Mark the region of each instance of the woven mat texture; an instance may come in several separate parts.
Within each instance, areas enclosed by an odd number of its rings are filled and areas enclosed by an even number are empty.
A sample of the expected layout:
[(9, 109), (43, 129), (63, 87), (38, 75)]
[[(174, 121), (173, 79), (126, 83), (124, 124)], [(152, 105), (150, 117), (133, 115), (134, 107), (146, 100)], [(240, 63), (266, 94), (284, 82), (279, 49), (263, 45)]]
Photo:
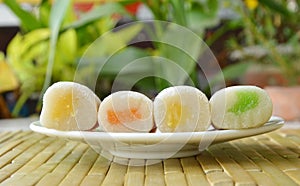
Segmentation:
[(152, 165), (151, 160), (139, 160), (145, 166), (133, 166), (132, 160), (124, 159), (122, 160), (126, 165), (119, 164), (108, 160), (97, 153), (87, 145), (79, 142), (65, 140), (47, 136), (29, 131), (9, 131), (0, 133), (0, 185), (39, 185), (43, 186), (64, 185), (68, 186), (79, 185), (93, 186), (94, 185), (116, 186), (120, 185), (137, 186), (143, 185), (152, 186), (161, 186), (165, 185), (176, 186), (193, 185), (197, 186), (201, 185), (281, 185), (285, 186), (300, 185), (300, 129), (296, 130), (281, 130), (270, 133), (213, 145), (208, 149), (199, 155), (190, 157), (164, 160)]

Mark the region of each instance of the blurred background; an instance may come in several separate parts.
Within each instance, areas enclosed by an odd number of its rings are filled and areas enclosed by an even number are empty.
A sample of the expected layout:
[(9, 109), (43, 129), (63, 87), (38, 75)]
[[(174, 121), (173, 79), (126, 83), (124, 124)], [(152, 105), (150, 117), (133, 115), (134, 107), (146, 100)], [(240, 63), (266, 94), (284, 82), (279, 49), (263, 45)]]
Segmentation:
[[(41, 98), (45, 90), (53, 83), (59, 81), (73, 81), (79, 63), (89, 46), (98, 38), (109, 31), (113, 30), (101, 43), (100, 50), (96, 51), (98, 59), (105, 59), (112, 56), (101, 72), (101, 78), (98, 78), (95, 92), (102, 99), (111, 92), (113, 81), (120, 70), (134, 60), (149, 56), (157, 56), (171, 60), (186, 71), (194, 85), (203, 91), (209, 97), (213, 94), (212, 87), (218, 89), (221, 81), (225, 80), (225, 86), (240, 85), (255, 85), (265, 89), (270, 95), (274, 104), (274, 115), (278, 115), (287, 120), (300, 120), (300, 114), (300, 49), (300, 0), (157, 0), (142, 0), (138, 1), (130, 0), (116, 1), (94, 0), (67, 0), (63, 1), (45, 0), (0, 0), (0, 118), (26, 117), (38, 115), (42, 105)], [(151, 31), (155, 30), (155, 37), (168, 38), (192, 51), (198, 47), (197, 43), (178, 35), (176, 31), (154, 24), (150, 32), (144, 25), (135, 24), (122, 29), (113, 29), (132, 22), (145, 20), (159, 20), (177, 24), (192, 31), (207, 44), (215, 57), (205, 61), (201, 60), (201, 67), (208, 67), (213, 73), (208, 80), (203, 71), (198, 65), (202, 53), (195, 51), (192, 56), (185, 55), (176, 47), (152, 41)], [(170, 83), (158, 77), (149, 77), (138, 81), (132, 89), (142, 92), (152, 98), (162, 89), (172, 85)], [(151, 71), (164, 70), (145, 65), (142, 69), (138, 68), (131, 69), (133, 73), (147, 73)], [(79, 74), (86, 77), (91, 73), (92, 65), (87, 67)], [(215, 72), (214, 67), (209, 68), (215, 60), (221, 68), (221, 72)], [(185, 84), (184, 81), (177, 84)], [(131, 42), (137, 40), (142, 42)]]

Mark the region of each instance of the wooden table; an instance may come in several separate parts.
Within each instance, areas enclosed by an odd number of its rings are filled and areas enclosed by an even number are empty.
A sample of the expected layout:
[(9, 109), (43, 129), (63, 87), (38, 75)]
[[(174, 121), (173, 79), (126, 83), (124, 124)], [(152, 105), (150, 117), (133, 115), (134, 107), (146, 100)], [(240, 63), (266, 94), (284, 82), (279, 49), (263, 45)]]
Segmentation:
[[(131, 166), (132, 160), (125, 159), (121, 160), (129, 165), (118, 164), (108, 160), (97, 153), (87, 145), (79, 142), (65, 140), (43, 135), (27, 130), (29, 122), (34, 119), (28, 119), (26, 120), (10, 120), (0, 121), (0, 185), (39, 185), (43, 186), (48, 185), (106, 185), (127, 185), (131, 186), (138, 185), (152, 185), (156, 186), (167, 185), (175, 186), (192, 185), (280, 185), (288, 186), (295, 185), (300, 185), (300, 123), (288, 124), (281, 129), (271, 133), (256, 136), (214, 145), (199, 155), (191, 157), (164, 160), (154, 164), (148, 163), (151, 161), (139, 160), (144, 162), (146, 166)], [(15, 124), (19, 122), (24, 126), (21, 130), (17, 130), (20, 126)]]

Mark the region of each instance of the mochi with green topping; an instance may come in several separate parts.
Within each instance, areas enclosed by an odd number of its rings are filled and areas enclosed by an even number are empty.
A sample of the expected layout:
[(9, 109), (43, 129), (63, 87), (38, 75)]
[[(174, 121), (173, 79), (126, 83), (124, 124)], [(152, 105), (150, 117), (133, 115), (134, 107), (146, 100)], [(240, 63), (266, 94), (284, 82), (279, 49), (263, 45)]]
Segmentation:
[(252, 128), (261, 126), (269, 120), (272, 114), (272, 110), (273, 106), (270, 98), (266, 91), (258, 87), (254, 86), (232, 86), (218, 91), (212, 96), (210, 100), (211, 112), (211, 119), (213, 124), (215, 128), (222, 129), (241, 129)]

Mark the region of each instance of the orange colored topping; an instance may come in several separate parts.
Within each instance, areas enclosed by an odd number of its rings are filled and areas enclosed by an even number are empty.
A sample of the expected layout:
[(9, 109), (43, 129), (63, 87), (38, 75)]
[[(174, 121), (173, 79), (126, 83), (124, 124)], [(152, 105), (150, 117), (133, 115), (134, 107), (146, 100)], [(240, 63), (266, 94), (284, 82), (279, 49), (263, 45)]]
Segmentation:
[(141, 119), (142, 117), (140, 113), (139, 113), (137, 108), (133, 108), (131, 109), (130, 110), (130, 116), (134, 116), (133, 119), (136, 118)]
[(123, 122), (131, 122), (137, 119), (141, 119), (142, 117), (143, 116), (139, 113), (137, 108), (132, 108), (129, 110), (124, 110), (120, 111), (108, 110), (107, 113), (107, 120), (112, 124), (121, 124)]
[(108, 121), (112, 124), (119, 124), (120, 122), (117, 115), (116, 114), (113, 110), (108, 110), (107, 113), (107, 117)]

